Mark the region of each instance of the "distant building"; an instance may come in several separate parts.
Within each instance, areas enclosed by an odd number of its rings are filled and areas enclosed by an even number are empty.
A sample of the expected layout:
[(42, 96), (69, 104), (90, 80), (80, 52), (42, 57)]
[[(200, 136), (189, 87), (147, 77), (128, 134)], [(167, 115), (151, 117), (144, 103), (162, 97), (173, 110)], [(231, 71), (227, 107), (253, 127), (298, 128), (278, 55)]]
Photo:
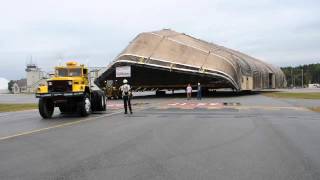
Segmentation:
[(38, 88), (39, 84), (45, 84), (46, 82), (45, 80), (47, 76), (47, 73), (43, 72), (40, 68), (38, 68), (36, 64), (30, 63), (31, 64), (27, 64), (27, 66), (25, 70), (26, 72), (26, 78), (14, 81), (14, 83), (12, 87), (12, 93), (16, 94), (19, 93), (35, 93), (37, 88)]
[(308, 88), (320, 88), (320, 84), (308, 84)]
[(27, 93), (34, 93), (39, 85), (40, 84), (45, 82), (44, 78), (45, 80), (46, 73), (40, 70), (42, 69), (38, 68), (36, 64), (31, 63), (27, 65), (26, 72), (27, 83), (26, 86), (27, 89), (26, 90)]
[(13, 94), (26, 93), (27, 91), (27, 79), (22, 79), (14, 81), (14, 84), (12, 86), (12, 92)]

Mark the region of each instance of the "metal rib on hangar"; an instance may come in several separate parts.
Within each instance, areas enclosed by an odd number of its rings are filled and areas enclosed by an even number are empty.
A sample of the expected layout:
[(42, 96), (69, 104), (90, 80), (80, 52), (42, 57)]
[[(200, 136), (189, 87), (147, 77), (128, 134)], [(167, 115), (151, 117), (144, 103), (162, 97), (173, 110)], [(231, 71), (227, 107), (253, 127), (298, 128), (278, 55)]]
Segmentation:
[(273, 88), (282, 88), (286, 86), (286, 80), (284, 74), (281, 69), (240, 52), (195, 38), (185, 34), (176, 32), (168, 29), (158, 31), (142, 33), (137, 36), (115, 59), (101, 75), (97, 78), (96, 83), (101, 88), (106, 80), (111, 80), (120, 79), (116, 77), (115, 68), (121, 66), (131, 66), (131, 76), (128, 80), (134, 89), (142, 88), (150, 90), (173, 89), (184, 89), (188, 83), (195, 85), (199, 82), (206, 88), (231, 88), (238, 91), (249, 90), (255, 90)]

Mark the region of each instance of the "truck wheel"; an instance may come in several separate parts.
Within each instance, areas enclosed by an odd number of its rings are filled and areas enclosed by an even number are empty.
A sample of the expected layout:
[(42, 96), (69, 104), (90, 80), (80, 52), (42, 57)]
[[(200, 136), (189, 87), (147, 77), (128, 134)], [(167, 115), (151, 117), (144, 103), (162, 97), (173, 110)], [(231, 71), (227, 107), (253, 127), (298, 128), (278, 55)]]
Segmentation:
[(38, 106), (40, 115), (45, 119), (48, 119), (52, 117), (54, 110), (54, 103), (50, 100), (46, 100), (42, 98), (39, 99), (39, 104)]
[(90, 113), (91, 115), (91, 102), (89, 96), (86, 94), (83, 98), (79, 103), (79, 111), (81, 116), (84, 117), (89, 115)]

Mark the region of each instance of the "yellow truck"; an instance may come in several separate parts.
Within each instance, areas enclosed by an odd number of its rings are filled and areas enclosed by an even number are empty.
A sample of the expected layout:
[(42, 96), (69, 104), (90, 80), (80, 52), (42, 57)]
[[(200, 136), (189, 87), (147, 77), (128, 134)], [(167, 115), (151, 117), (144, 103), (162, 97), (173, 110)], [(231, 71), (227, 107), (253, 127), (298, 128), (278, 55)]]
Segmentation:
[(47, 80), (47, 84), (39, 86), (36, 93), (36, 97), (39, 98), (39, 102), (38, 106), (40, 115), (45, 119), (51, 118), (53, 114), (55, 106), (59, 108), (61, 113), (73, 113), (78, 112), (82, 116), (87, 116), (94, 111), (106, 111), (106, 97), (104, 91), (98, 89), (94, 91), (93, 87), (94, 87), (90, 81), (90, 73), (87, 67), (80, 65), (76, 62), (67, 62), (65, 66), (61, 66), (55, 67), (55, 73), (51, 78)]

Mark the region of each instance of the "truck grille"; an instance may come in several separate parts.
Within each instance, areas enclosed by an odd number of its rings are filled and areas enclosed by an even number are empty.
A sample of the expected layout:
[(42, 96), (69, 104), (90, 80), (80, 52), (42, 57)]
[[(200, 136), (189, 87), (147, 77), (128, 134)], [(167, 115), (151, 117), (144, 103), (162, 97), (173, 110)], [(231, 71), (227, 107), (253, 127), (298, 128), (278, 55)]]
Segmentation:
[(51, 92), (71, 92), (72, 90), (72, 85), (71, 87), (68, 83), (68, 81), (51, 81), (52, 83), (52, 85), (48, 85), (48, 91)]

